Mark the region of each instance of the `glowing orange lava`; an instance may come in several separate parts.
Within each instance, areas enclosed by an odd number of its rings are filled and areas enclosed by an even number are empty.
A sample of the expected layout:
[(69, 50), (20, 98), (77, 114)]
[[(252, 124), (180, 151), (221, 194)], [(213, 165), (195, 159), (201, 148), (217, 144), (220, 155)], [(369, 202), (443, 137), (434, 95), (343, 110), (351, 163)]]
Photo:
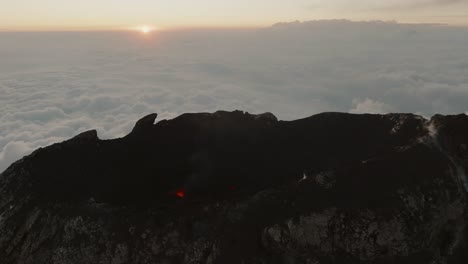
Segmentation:
[(180, 198), (184, 198), (185, 196), (185, 191), (183, 190), (179, 190), (174, 194)]

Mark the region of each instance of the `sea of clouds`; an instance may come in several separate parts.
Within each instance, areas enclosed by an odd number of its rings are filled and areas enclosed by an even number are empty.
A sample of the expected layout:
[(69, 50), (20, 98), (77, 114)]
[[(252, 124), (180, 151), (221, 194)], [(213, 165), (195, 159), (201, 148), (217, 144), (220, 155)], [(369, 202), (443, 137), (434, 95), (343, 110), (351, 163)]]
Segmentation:
[(381, 22), (315, 21), (284, 23), (261, 29), (217, 29), (165, 31), (146, 35), (136, 32), (110, 32), (0, 33), (0, 172), (17, 159), (39, 147), (64, 140), (86, 130), (97, 129), (100, 138), (112, 138), (124, 136), (131, 130), (136, 120), (149, 113), (157, 112), (160, 119), (171, 118), (185, 112), (192, 112), (240, 109), (255, 113), (271, 111), (282, 120), (301, 118), (324, 111), (339, 111), (357, 113), (413, 112), (429, 117), (435, 113), (465, 113), (468, 109), (468, 28), (437, 25), (409, 25)]

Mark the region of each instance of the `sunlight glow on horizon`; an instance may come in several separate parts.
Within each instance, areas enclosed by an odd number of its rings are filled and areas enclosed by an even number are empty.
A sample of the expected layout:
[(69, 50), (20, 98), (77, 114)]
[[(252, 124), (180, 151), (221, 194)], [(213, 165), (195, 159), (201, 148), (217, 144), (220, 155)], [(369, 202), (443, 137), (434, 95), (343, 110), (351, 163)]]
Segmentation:
[(151, 27), (144, 25), (146, 26), (142, 26), (141, 25), (140, 30), (143, 34), (147, 34), (151, 32), (153, 29)]
[(181, 0), (163, 1), (141, 0), (103, 0), (97, 1), (83, 0), (78, 3), (65, 0), (44, 0), (40, 1), (24, 0), (16, 0), (3, 3), (0, 13), (0, 31), (76, 31), (121, 30), (144, 23), (151, 25), (158, 25), (157, 30), (164, 29), (193, 28), (229, 28), (264, 27), (280, 22), (338, 19), (347, 19), (355, 21), (379, 20), (386, 21), (394, 20), (404, 23), (437, 23), (455, 25), (468, 25), (468, 1), (428, 0), (422, 0), (417, 3), (405, 0), (383, 0), (378, 2), (367, 0), (351, 4), (343, 0), (331, 0), (327, 1), (311, 0), (239, 0), (235, 1), (217, 0), (207, 0), (191, 1)]

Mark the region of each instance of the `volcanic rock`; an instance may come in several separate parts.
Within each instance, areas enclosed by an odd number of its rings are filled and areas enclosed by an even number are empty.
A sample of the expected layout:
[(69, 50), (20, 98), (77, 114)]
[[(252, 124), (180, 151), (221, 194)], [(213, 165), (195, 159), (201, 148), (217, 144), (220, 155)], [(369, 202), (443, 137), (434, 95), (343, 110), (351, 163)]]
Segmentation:
[(294, 121), (280, 121), (271, 113), (255, 115), (240, 111), (213, 113), (184, 114), (174, 119), (155, 122), (157, 114), (151, 114), (138, 121), (130, 134), (119, 139), (99, 140), (96, 131), (88, 131), (67, 141), (42, 148), (14, 163), (0, 175), (0, 263), (36, 264), (99, 263), (333, 263), (468, 263), (467, 199), (468, 181), (468, 115), (447, 116), (437, 115), (430, 120), (412, 114), (360, 115), (337, 113), (325, 113)]

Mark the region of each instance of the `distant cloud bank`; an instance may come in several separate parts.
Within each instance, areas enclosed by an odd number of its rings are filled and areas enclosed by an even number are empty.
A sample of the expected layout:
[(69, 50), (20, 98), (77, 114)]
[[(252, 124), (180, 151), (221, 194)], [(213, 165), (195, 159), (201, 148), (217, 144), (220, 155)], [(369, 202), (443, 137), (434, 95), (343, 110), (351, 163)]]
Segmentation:
[(250, 112), (272, 112), (282, 119), (295, 119), (325, 111), (339, 111), (357, 113), (413, 112), (424, 115), (462, 113), (468, 111), (468, 63), (468, 28), (431, 25), (406, 25), (384, 22), (355, 22), (337, 20), (285, 23), (258, 30), (201, 30), (165, 32), (146, 37), (130, 33), (0, 33), (0, 149), (0, 171), (36, 148), (69, 138), (83, 131), (96, 128), (101, 138), (120, 137), (129, 132), (137, 119), (148, 113), (157, 112), (160, 119), (173, 117), (184, 112), (191, 112), (241, 109)]

